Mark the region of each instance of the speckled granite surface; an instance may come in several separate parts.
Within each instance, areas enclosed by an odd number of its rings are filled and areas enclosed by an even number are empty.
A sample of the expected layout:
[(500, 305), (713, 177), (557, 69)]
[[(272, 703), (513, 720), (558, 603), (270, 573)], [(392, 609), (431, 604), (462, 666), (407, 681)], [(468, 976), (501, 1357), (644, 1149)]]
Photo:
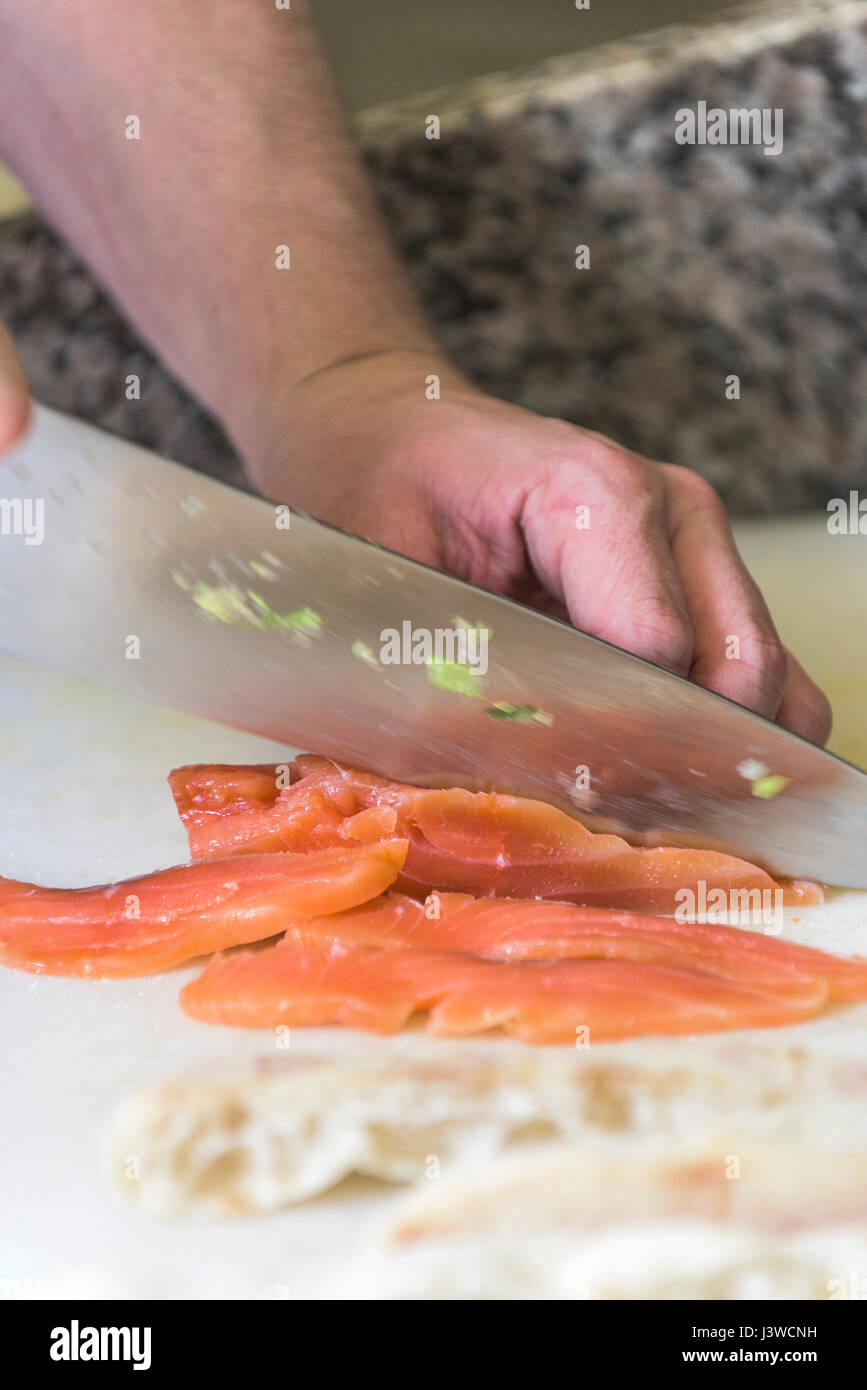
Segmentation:
[[(643, 453), (693, 466), (713, 480), (734, 512), (777, 511), (818, 504), (850, 487), (867, 487), (867, 4), (813, 1), (730, 16), (709, 29), (671, 31), (365, 112), (359, 125), (368, 163), (417, 287), (455, 358), (491, 392), (605, 432)], [(0, 314), (10, 323), (39, 397), (185, 461), (237, 480), (240, 468), (221, 435), (146, 352), (67, 250), (37, 221), (25, 218), (0, 230)], [(782, 107), (785, 149), (773, 159), (754, 146), (683, 146), (674, 141), (674, 112), (703, 100), (711, 107)], [(130, 371), (142, 377), (143, 399), (124, 401), (121, 383)], [(577, 243), (591, 248), (591, 269), (573, 268)], [(425, 140), (424, 118), (439, 115), (441, 139)], [(739, 375), (741, 399), (726, 400), (725, 378)]]
[[(0, 224), (0, 317), (11, 330), (37, 399), (223, 479), (240, 484), (245, 482), (242, 467), (218, 425), (202, 410), (155, 359), (96, 284), (89, 271), (36, 215), (28, 214)], [(125, 400), (125, 379), (132, 374), (140, 376), (141, 400), (134, 402)]]

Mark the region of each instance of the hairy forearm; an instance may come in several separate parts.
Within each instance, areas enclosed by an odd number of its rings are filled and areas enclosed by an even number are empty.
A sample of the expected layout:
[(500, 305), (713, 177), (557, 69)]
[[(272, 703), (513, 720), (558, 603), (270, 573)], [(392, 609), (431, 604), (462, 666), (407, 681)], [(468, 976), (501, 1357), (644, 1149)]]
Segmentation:
[[(79, 250), (163, 358), (220, 418), (252, 464), (268, 448), (274, 408), (311, 375), (342, 359), (395, 350), (432, 350), (431, 340), (389, 244), (301, 0), (284, 12), (266, 0), (84, 0), (41, 0), (39, 5), (0, 0), (0, 151), (57, 226)], [(290, 268), (276, 268), (277, 247), (288, 246)], [(139, 139), (128, 139), (129, 117), (138, 117)]]

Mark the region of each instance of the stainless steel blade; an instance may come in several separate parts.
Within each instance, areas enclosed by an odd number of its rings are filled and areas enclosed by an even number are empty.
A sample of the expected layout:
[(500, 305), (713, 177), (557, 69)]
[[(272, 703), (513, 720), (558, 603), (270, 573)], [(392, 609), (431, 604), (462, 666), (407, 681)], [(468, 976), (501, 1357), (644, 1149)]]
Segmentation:
[[(56, 665), (168, 706), (181, 708), (406, 780), (431, 783), (445, 781), (517, 790), (562, 804), (595, 824), (625, 830), (634, 838), (713, 846), (759, 860), (776, 872), (867, 889), (867, 775), (720, 697), (556, 621), (295, 513), (285, 511), (43, 408), (28, 440), (0, 465), (0, 632), (0, 646), (12, 654)], [(469, 694), (436, 686), (426, 664), (381, 664), (384, 630), (428, 632), (453, 628), (456, 620), (490, 629), (487, 673), (473, 678)], [(772, 798), (754, 794), (775, 784), (754, 780), (761, 774), (789, 779)], [(35, 506), (42, 499), (45, 531), (40, 544)], [(272, 614), (293, 614), (291, 625), (275, 624)], [(204, 610), (222, 604), (228, 623)]]

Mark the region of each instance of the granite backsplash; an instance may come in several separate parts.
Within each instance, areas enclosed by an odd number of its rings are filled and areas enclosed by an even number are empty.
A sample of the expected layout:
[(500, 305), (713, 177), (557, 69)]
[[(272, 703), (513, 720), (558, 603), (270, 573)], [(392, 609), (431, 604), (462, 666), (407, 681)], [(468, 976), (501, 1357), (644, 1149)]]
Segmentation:
[[(825, 504), (829, 497), (867, 484), (867, 3), (809, 2), (731, 12), (713, 26), (664, 32), (370, 110), (358, 122), (368, 166), (415, 285), (453, 356), (487, 390), (529, 407), (592, 427), (649, 456), (692, 466), (713, 481), (734, 513), (778, 512)], [(222, 433), (150, 354), (70, 251), (35, 215), (0, 225), (0, 315), (12, 329), (38, 398), (209, 472), (239, 482), (241, 469)], [(711, 108), (782, 108), (784, 150), (769, 157), (760, 145), (682, 145), (674, 140), (675, 112), (701, 101)], [(126, 402), (121, 384), (130, 372), (142, 378), (142, 400)], [(590, 268), (574, 267), (578, 244), (590, 247)], [(439, 117), (440, 139), (426, 139), (426, 118)], [(738, 376), (740, 399), (728, 399), (725, 380)]]

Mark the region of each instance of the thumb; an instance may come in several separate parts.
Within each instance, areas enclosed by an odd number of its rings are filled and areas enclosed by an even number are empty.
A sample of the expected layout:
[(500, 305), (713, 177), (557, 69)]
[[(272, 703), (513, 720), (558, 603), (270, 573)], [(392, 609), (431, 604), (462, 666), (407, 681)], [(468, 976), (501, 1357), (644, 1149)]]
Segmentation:
[(26, 378), (14, 347), (5, 329), (0, 323), (0, 452), (12, 445), (24, 432), (29, 421), (30, 411), (30, 402)]

